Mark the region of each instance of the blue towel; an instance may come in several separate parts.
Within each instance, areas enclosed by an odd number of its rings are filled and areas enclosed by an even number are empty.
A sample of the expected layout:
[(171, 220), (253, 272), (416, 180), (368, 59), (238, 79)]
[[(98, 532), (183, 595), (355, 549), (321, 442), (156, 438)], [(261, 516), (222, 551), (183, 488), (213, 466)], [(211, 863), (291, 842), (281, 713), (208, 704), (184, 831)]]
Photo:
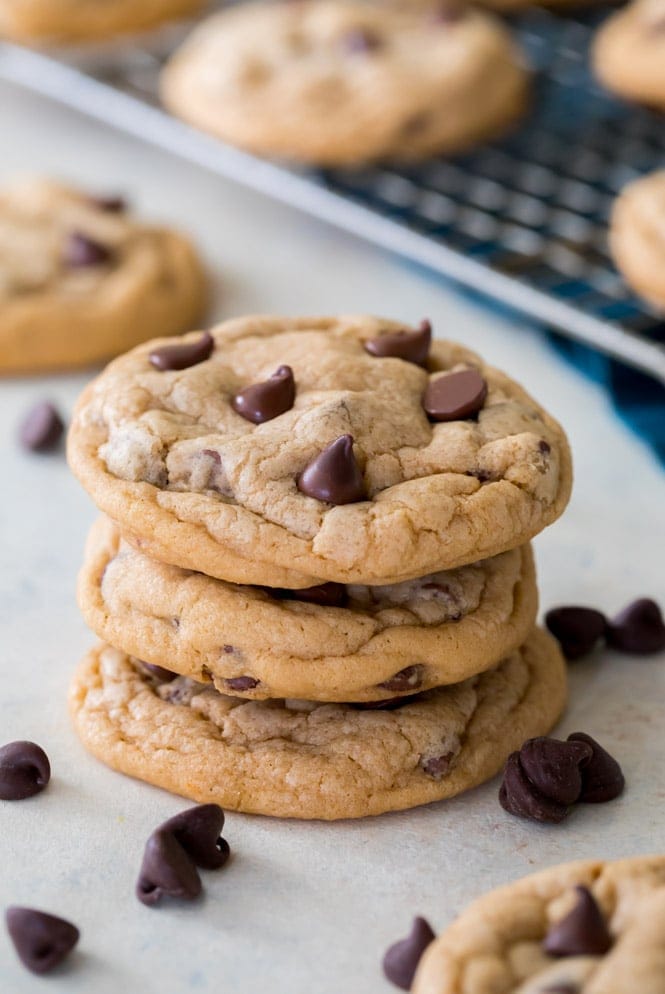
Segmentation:
[(605, 387), (618, 414), (634, 432), (650, 445), (657, 458), (665, 467), (665, 386), (647, 375), (586, 346), (555, 333), (549, 333), (549, 337), (557, 351), (588, 376)]

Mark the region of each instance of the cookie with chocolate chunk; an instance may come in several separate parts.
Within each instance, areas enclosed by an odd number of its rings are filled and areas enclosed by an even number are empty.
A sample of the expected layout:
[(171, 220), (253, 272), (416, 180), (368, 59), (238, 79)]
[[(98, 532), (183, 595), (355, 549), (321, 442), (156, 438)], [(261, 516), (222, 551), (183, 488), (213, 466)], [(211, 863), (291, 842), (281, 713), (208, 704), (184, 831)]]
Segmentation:
[(593, 50), (593, 62), (598, 77), (608, 88), (626, 99), (665, 109), (665, 6), (661, 0), (633, 0), (633, 2), (612, 16), (601, 28), (596, 37)]
[(89, 653), (73, 680), (70, 702), (75, 727), (85, 746), (97, 757), (115, 769), (199, 801), (216, 802), (225, 808), (276, 816), (326, 820), (357, 817), (408, 808), (455, 795), (492, 777), (512, 751), (528, 737), (546, 733), (565, 706), (566, 668), (554, 639), (536, 629), (522, 647), (493, 669), (461, 683), (425, 692), (397, 705), (380, 708), (290, 700), (249, 701), (219, 693), (213, 687), (182, 677), (167, 679), (104, 643)]
[(505, 28), (490, 15), (460, 5), (456, 10), (383, 8), (352, 0), (313, 0), (307, 3), (246, 4), (224, 11), (203, 22), (170, 61), (162, 76), (162, 96), (168, 108), (189, 122), (251, 152), (329, 166), (387, 158), (414, 160), (437, 154), (456, 152), (501, 133), (523, 113), (529, 79), (520, 52)]
[[(630, 183), (622, 192), (615, 202), (612, 213), (610, 229), (610, 246), (616, 265), (631, 286), (660, 311), (665, 311), (665, 170), (661, 170)], [(665, 15), (663, 24), (665, 37)], [(662, 55), (665, 61), (665, 47)]]
[(101, 639), (151, 664), (165, 665), (178, 673), (205, 682), (212, 680), (218, 691), (258, 699), (287, 697), (331, 701), (378, 701), (457, 682), (493, 666), (524, 642), (535, 621), (537, 597), (533, 556), (527, 545), (481, 562), (394, 585), (378, 586), (327, 584), (295, 591), (235, 585), (150, 559), (120, 539), (119, 530), (107, 519), (101, 519), (91, 529), (78, 587), (79, 604), (86, 621)]
[[(379, 318), (363, 316), (328, 318), (247, 317), (228, 321), (206, 334), (194, 333), (172, 344), (164, 340), (141, 346), (112, 363), (83, 393), (73, 419), (68, 445), (71, 467), (101, 509), (117, 522), (124, 536), (152, 558), (238, 583), (301, 589), (330, 581), (346, 584), (393, 584), (485, 559), (523, 544), (561, 514), (568, 500), (572, 478), (569, 448), (562, 429), (523, 389), (468, 350), (451, 342), (430, 341), (428, 323), (412, 328)], [(238, 397), (255, 396), (240, 412)]]
[(665, 856), (641, 856), (614, 862), (582, 861), (556, 866), (496, 889), (472, 903), (423, 953), (412, 988), (413, 994), (495, 994), (500, 991), (528, 994), (659, 994), (663, 989), (663, 950), (665, 946)]
[(109, 38), (117, 35), (138, 33), (153, 28), (166, 22), (191, 16), (203, 8), (204, 0), (117, 0), (113, 2), (94, 0), (0, 0), (0, 37), (23, 42), (42, 43), (82, 42)]
[(189, 240), (169, 229), (146, 226), (135, 219), (120, 198), (99, 198), (43, 179), (12, 184), (0, 190), (0, 373), (81, 367), (104, 360), (156, 335), (180, 334), (201, 319), (206, 303), (206, 280), (201, 263)]

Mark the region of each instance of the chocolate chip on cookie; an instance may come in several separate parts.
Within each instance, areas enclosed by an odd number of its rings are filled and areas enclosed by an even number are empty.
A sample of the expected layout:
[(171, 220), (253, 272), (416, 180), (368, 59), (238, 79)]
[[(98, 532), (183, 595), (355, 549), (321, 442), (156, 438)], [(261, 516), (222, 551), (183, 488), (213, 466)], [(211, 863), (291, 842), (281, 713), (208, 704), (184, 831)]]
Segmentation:
[(93, 239), (82, 232), (76, 231), (71, 233), (67, 236), (62, 249), (62, 261), (69, 268), (82, 268), (98, 266), (106, 264), (112, 259), (113, 253), (108, 247)]
[(665, 649), (665, 623), (659, 605), (651, 598), (640, 598), (631, 603), (607, 623), (606, 637), (608, 645), (623, 652), (639, 655), (653, 654)]
[(383, 961), (383, 970), (387, 979), (400, 988), (406, 991), (410, 990), (417, 967), (424, 952), (435, 938), (435, 934), (428, 922), (423, 917), (416, 917), (413, 921), (410, 933), (406, 938), (392, 945), (385, 954)]
[(230, 692), (244, 692), (255, 689), (259, 685), (260, 681), (248, 675), (237, 676), (239, 677), (226, 678), (223, 682)]
[(307, 496), (335, 505), (342, 505), (366, 500), (366, 490), (362, 474), (353, 451), (353, 438), (349, 433), (339, 437), (332, 442), (307, 465), (297, 480), (298, 489)]
[(63, 961), (79, 940), (80, 932), (74, 925), (63, 919), (44, 912), (29, 908), (13, 906), (7, 909), (5, 917), (8, 931), (20, 960), (27, 969), (36, 974), (47, 973)]
[(210, 356), (214, 348), (214, 339), (207, 330), (196, 341), (179, 344), (169, 345), (158, 348), (150, 352), (149, 359), (151, 365), (161, 371), (177, 371), (189, 368), (207, 360)]
[(14, 741), (0, 748), (0, 800), (20, 800), (36, 795), (47, 787), (51, 775), (50, 765), (47, 755), (41, 747), (31, 741)]
[(404, 669), (380, 684), (380, 687), (389, 691), (411, 693), (415, 691), (421, 685), (422, 681), (423, 665), (415, 664)]
[(19, 439), (23, 447), (32, 451), (41, 452), (48, 451), (56, 448), (62, 436), (64, 429), (64, 422), (54, 405), (47, 401), (42, 401), (33, 406), (24, 418), (19, 429)]
[(386, 333), (367, 340), (364, 344), (365, 350), (372, 355), (378, 357), (390, 357), (399, 358), (417, 365), (425, 366), (431, 346), (432, 334), (431, 322), (424, 319), (417, 330), (406, 330)]
[(587, 887), (577, 886), (576, 890), (578, 898), (575, 907), (562, 919), (551, 926), (543, 942), (543, 948), (546, 953), (555, 957), (578, 956), (597, 956), (605, 954), (612, 947), (612, 938), (602, 913), (595, 899)]
[(478, 413), (483, 406), (487, 395), (487, 383), (476, 369), (467, 369), (442, 375), (430, 381), (423, 397), (423, 407), (429, 418), (436, 422), (445, 422), (469, 418)]
[(353, 54), (366, 54), (373, 53), (379, 50), (383, 47), (383, 40), (380, 34), (365, 27), (358, 27), (343, 34), (341, 40), (344, 50)]
[(296, 392), (294, 376), (291, 367), (287, 365), (282, 365), (266, 381), (252, 385), (243, 389), (232, 398), (231, 405), (238, 414), (247, 420), (255, 424), (260, 424), (273, 419), (291, 409), (294, 403)]
[(572, 661), (590, 653), (599, 641), (604, 637), (606, 628), (606, 619), (603, 613), (591, 608), (576, 606), (562, 606), (549, 610), (545, 616), (545, 622), (546, 626), (560, 644), (565, 657)]
[(349, 601), (345, 585), (333, 582), (329, 582), (309, 587), (295, 590), (281, 591), (285, 597), (325, 607), (342, 607)]
[(90, 203), (94, 206), (105, 212), (122, 214), (128, 209), (128, 205), (127, 201), (124, 197), (116, 195), (111, 195), (107, 196), (94, 196), (89, 198)]

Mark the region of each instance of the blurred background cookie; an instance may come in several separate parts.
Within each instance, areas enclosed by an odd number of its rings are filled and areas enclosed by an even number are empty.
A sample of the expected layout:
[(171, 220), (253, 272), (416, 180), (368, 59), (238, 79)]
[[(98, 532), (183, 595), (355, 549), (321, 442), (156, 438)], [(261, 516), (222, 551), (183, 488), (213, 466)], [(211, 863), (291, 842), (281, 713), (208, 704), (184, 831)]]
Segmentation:
[(612, 16), (600, 31), (596, 39), (593, 56), (596, 73), (602, 82), (611, 90), (628, 99), (665, 109), (665, 2), (661, 0), (638, 0), (620, 12)]
[(25, 42), (76, 42), (91, 39), (99, 40), (122, 34), (139, 32), (173, 20), (183, 18), (198, 12), (204, 6), (205, 0), (101, 0), (4, 0), (0, 0), (0, 37)]
[(615, 203), (611, 219), (610, 238), (611, 249), (617, 266), (630, 284), (646, 299), (660, 309), (665, 310), (665, 169), (633, 182), (625, 188)]

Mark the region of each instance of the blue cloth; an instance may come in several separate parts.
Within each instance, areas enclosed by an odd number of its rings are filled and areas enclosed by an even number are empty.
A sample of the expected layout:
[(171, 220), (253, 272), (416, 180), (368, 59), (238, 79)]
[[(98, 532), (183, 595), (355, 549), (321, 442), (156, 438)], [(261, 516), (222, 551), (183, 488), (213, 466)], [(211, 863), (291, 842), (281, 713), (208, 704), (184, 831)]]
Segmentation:
[(636, 434), (649, 444), (660, 462), (665, 468), (665, 386), (647, 375), (610, 358), (584, 345), (552, 332), (549, 337), (556, 350), (588, 376), (605, 387), (618, 414)]

